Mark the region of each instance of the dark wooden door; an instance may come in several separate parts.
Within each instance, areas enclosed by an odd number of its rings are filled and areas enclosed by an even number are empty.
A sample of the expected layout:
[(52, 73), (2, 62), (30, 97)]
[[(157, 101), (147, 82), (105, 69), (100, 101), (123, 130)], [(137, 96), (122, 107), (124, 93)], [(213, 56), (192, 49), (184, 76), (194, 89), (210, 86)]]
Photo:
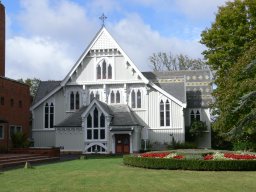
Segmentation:
[(125, 154), (130, 153), (130, 135), (126, 134), (119, 134), (115, 136), (116, 144), (116, 153), (119, 154)]

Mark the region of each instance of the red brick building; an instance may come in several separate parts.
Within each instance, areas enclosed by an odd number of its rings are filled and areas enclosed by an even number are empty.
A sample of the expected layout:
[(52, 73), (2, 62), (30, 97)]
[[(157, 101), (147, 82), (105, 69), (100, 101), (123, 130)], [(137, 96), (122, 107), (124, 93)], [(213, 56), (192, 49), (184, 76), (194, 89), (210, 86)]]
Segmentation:
[(29, 108), (31, 103), (31, 99), (28, 85), (19, 82), (5, 77), (5, 8), (1, 2), (0, 4), (0, 152), (10, 148), (11, 144), (10, 135), (16, 132), (22, 132), (29, 135), (29, 127), (30, 113)]

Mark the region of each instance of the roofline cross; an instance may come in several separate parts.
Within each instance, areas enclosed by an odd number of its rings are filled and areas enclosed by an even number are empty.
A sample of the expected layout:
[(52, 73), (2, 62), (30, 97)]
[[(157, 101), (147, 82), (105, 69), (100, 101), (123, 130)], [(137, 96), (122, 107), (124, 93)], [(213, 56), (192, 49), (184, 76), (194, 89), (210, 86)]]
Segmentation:
[(105, 26), (105, 21), (107, 18), (104, 14), (104, 12), (99, 18), (101, 21), (102, 19), (102, 26)]

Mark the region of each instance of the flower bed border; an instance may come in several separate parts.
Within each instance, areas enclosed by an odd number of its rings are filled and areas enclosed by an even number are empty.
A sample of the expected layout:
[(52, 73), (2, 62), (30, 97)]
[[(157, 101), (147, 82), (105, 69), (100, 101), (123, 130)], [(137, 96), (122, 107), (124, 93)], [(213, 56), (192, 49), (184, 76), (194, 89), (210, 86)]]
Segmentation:
[(175, 159), (155, 158), (145, 158), (137, 157), (133, 155), (127, 155), (123, 157), (123, 163), (126, 165), (137, 167), (152, 169), (164, 169), (175, 170), (179, 169), (186, 170), (212, 171), (256, 171), (256, 161), (254, 160), (213, 160), (209, 161), (203, 160), (193, 160), (189, 159), (179, 160)]

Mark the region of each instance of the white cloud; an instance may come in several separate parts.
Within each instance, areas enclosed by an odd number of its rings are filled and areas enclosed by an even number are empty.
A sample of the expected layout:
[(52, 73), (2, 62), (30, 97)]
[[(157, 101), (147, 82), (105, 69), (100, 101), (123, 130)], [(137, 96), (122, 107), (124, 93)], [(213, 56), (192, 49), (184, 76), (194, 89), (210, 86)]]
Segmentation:
[[(103, 0), (98, 0), (84, 8), (80, 5), (67, 0), (49, 1), (51, 0), (21, 0), (23, 10), (19, 14), (19, 24), (22, 28), (22, 35), (13, 34), (7, 40), (7, 76), (14, 78), (19, 78), (36, 77), (44, 80), (51, 79), (63, 79), (92, 39), (100, 27), (98, 17), (93, 18), (85, 11), (89, 8), (93, 8), (103, 6), (102, 8), (111, 11), (117, 11), (120, 7), (116, 0), (111, 0), (110, 4), (114, 5), (115, 8), (102, 5)], [(149, 63), (149, 57), (152, 53), (162, 51), (169, 52), (170, 50), (174, 54), (183, 53), (195, 58), (202, 56), (200, 54), (203, 50), (203, 46), (198, 43), (198, 34), (201, 29), (194, 27), (193, 29), (184, 27), (184, 32), (193, 37), (188, 39), (171, 36), (167, 37), (162, 35), (157, 31), (143, 21), (140, 15), (129, 13), (122, 19), (114, 23), (108, 21), (107, 26), (117, 41), (141, 70), (150, 70)], [(148, 1), (144, 0), (150, 7), (157, 2), (153, 0)]]
[(201, 20), (205, 20), (205, 19), (209, 20), (209, 18), (214, 18), (214, 13), (217, 13), (218, 9), (218, 7), (225, 4), (228, 0), (186, 0), (176, 0), (176, 3), (177, 9), (185, 14), (188, 18), (192, 19)]
[(203, 46), (194, 40), (185, 40), (174, 37), (164, 37), (159, 34), (159, 32), (155, 31), (148, 25), (146, 25), (138, 15), (133, 14), (122, 20), (114, 26), (111, 26), (111, 30), (114, 36), (123, 48), (139, 68), (144, 71), (146, 70), (150, 70), (149, 56), (153, 54), (152, 53), (161, 51), (170, 52), (170, 51), (174, 54), (186, 54), (190, 56), (195, 58), (202, 57), (200, 53), (202, 52)]
[(29, 39), (22, 37), (13, 37), (15, 38), (8, 39), (6, 45), (7, 63), (8, 63), (6, 71), (8, 77), (11, 77), (15, 79), (22, 78), (20, 77), (26, 78), (30, 77), (31, 78), (35, 77), (39, 78), (43, 80), (49, 80), (47, 79), (56, 80), (63, 79), (72, 66), (73, 62), (68, 55), (68, 47), (67, 45), (56, 42), (51, 39), (46, 39), (39, 37), (34, 37)]
[(21, 1), (23, 9), (19, 15), (20, 21), (23, 26), (23, 30), (28, 34), (32, 35), (37, 34), (35, 35), (42, 36), (51, 37), (57, 40), (67, 41), (73, 44), (80, 43), (86, 41), (87, 37), (93, 34), (97, 25), (96, 21), (89, 19), (86, 13), (86, 9), (75, 3), (70, 1), (64, 0), (54, 1), (44, 0), (30, 1), (32, 0), (24, 0)]

